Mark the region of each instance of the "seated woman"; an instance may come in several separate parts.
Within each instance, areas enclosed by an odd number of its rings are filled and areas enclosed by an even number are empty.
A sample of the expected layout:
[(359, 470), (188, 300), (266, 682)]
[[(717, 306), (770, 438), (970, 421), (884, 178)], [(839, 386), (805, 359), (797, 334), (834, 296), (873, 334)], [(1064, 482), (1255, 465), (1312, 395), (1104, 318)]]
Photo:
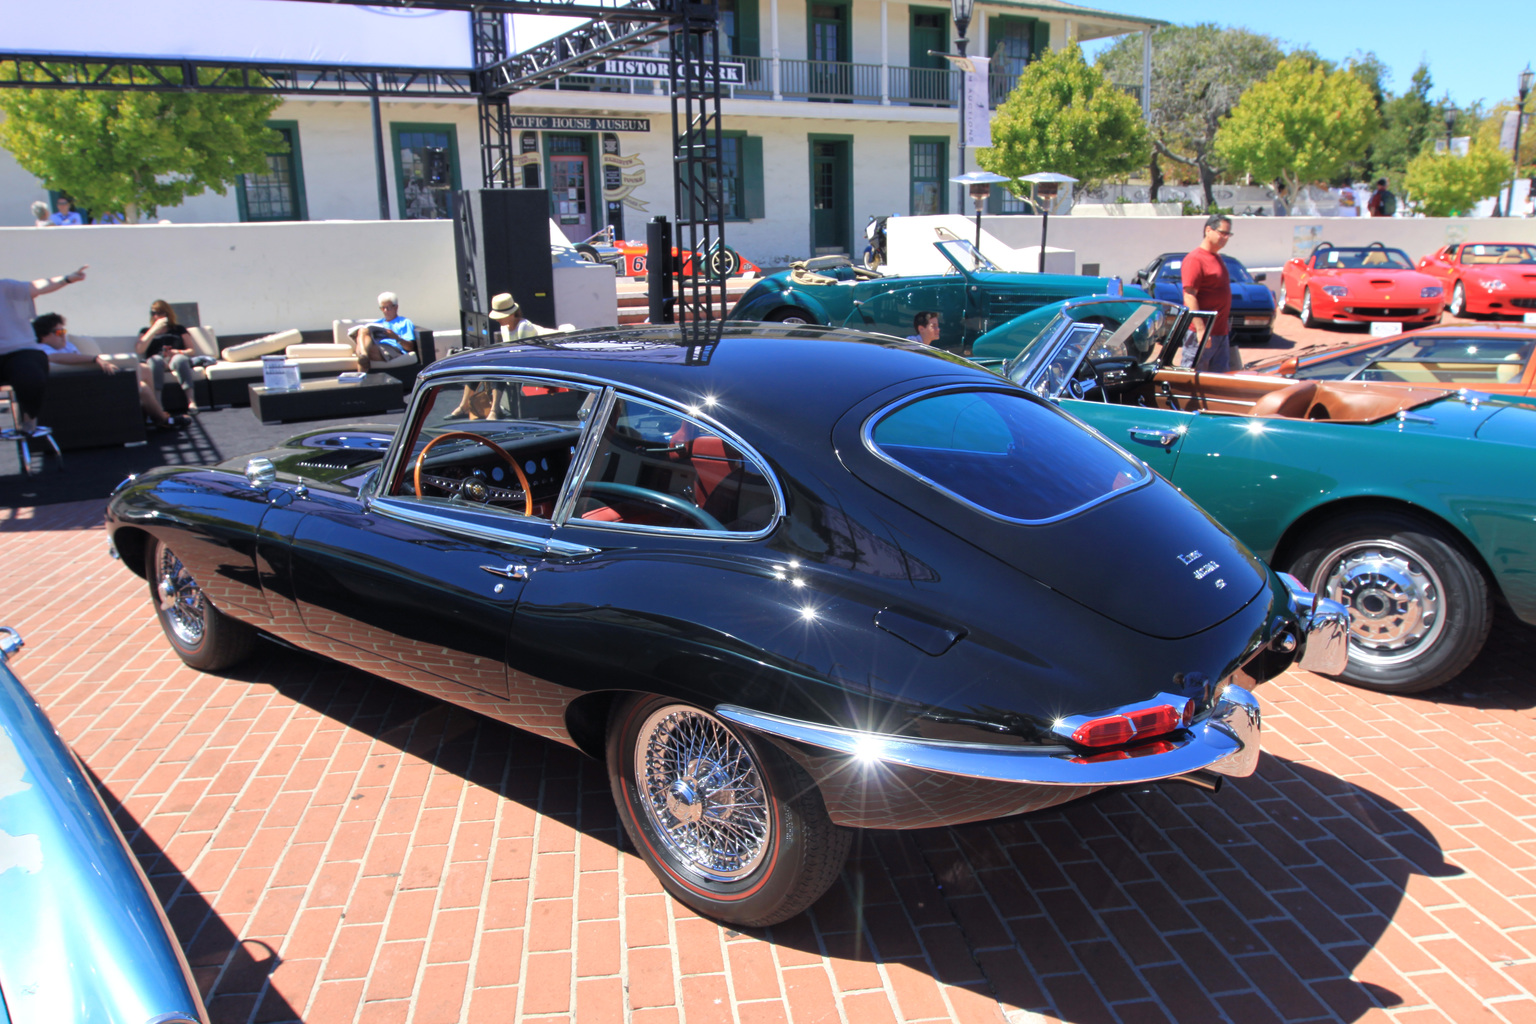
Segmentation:
[(165, 380), (167, 366), (179, 382), (187, 397), (189, 415), (199, 412), (195, 402), (193, 384), (193, 360), (195, 347), (186, 327), (177, 323), (175, 313), (164, 299), (156, 299), (150, 307), (151, 324), (140, 331), (135, 351), (149, 368), (157, 407)]
[[(56, 313), (46, 313), (33, 320), (33, 328), (39, 343), (45, 347), (49, 364), (76, 365), (95, 363), (107, 374), (116, 374), (120, 368), (106, 355), (91, 356), (82, 352), (68, 336), (64, 317)], [(151, 367), (141, 362), (137, 368), (139, 402), (148, 419), (156, 426), (163, 429), (176, 429), (186, 424), (185, 418), (168, 415), (159, 401), (158, 392), (152, 385), (153, 378)]]

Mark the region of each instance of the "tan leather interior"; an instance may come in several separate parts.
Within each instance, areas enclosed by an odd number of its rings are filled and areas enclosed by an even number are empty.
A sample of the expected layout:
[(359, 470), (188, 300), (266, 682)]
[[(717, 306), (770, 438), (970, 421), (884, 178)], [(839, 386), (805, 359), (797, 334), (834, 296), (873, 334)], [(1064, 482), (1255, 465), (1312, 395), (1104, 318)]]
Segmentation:
[(1170, 397), (1178, 409), (1272, 418), (1308, 419), (1360, 423), (1373, 422), (1455, 392), (1453, 388), (1384, 386), (1374, 388), (1369, 382), (1292, 381), (1281, 377), (1234, 374), (1198, 374), (1182, 368), (1164, 368), (1158, 372), (1152, 384), (1140, 393), (1145, 402), (1168, 408)]

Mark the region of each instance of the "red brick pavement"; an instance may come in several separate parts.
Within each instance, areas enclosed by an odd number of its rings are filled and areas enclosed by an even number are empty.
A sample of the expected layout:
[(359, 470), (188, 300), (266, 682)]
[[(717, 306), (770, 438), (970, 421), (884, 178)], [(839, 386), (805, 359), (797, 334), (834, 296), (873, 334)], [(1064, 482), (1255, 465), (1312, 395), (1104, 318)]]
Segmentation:
[(1268, 726), (1260, 772), (1214, 795), (1175, 784), (1134, 788), (1032, 816), (961, 828), (861, 835), (842, 879), (808, 915), (766, 932), (738, 932), (697, 917), (670, 899), (620, 838), (602, 767), (566, 749), (316, 658), (272, 647), (229, 678), (182, 667), (157, 629), (142, 582), (108, 558), (98, 508), (88, 503), (0, 513), (0, 616), (29, 642), (13, 664), (104, 787), (186, 947), (215, 1021), (576, 1021), (884, 1024), (893, 1021), (1252, 1022), (1279, 1021), (1526, 1022), (1536, 1018), (1536, 630), (1501, 620), (1489, 650), (1454, 684), (1421, 698), (1373, 695), (1310, 676), (1289, 676), (1261, 688)]

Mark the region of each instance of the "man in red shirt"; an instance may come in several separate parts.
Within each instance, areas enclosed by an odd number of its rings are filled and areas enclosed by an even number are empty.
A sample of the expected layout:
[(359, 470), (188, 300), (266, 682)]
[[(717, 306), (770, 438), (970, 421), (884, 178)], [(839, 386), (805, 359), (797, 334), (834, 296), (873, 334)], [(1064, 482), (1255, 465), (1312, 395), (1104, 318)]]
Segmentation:
[[(1181, 268), (1181, 276), (1184, 305), (1192, 310), (1212, 311), (1217, 314), (1200, 354), (1198, 371), (1227, 372), (1230, 367), (1230, 318), (1231, 298), (1230, 277), (1220, 253), (1232, 234), (1230, 217), (1214, 214), (1205, 220), (1202, 243), (1184, 258)], [(1194, 366), (1194, 348), (1186, 344), (1181, 353), (1181, 366)]]

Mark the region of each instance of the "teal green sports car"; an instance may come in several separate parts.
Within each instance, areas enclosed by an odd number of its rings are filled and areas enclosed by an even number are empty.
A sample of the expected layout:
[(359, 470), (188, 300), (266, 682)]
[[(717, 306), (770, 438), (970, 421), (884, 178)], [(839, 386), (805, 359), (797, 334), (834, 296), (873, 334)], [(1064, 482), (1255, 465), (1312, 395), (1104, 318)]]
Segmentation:
[[(969, 241), (952, 239), (933, 243), (951, 267), (945, 273), (890, 277), (854, 264), (845, 257), (826, 257), (795, 264), (792, 269), (763, 278), (741, 297), (729, 314), (728, 320), (755, 322), (765, 321), (843, 327), (907, 338), (915, 333), (913, 318), (918, 312), (931, 311), (940, 313), (939, 347), (964, 354), (979, 335), (1024, 313), (1072, 297), (1103, 293), (1112, 286), (1109, 278), (1004, 271), (980, 254)], [(1146, 296), (1140, 288), (1128, 286), (1126, 294)]]
[[(999, 372), (1076, 415), (1174, 483), (1258, 555), (1350, 609), (1351, 651), (1342, 680), (1374, 690), (1417, 693), (1460, 674), (1481, 649), (1491, 627), (1495, 601), (1503, 601), (1520, 620), (1536, 624), (1536, 408), (1487, 394), (1435, 387), (1384, 386), (1351, 381), (1292, 380), (1257, 374), (1196, 372), (1176, 365), (1183, 344), (1203, 345), (1203, 316), (1171, 303), (1100, 296), (1064, 302), (1017, 319), (976, 340), (976, 357), (993, 362), (1007, 352)], [(1106, 546), (1144, 541), (1132, 536), (1105, 539)]]

